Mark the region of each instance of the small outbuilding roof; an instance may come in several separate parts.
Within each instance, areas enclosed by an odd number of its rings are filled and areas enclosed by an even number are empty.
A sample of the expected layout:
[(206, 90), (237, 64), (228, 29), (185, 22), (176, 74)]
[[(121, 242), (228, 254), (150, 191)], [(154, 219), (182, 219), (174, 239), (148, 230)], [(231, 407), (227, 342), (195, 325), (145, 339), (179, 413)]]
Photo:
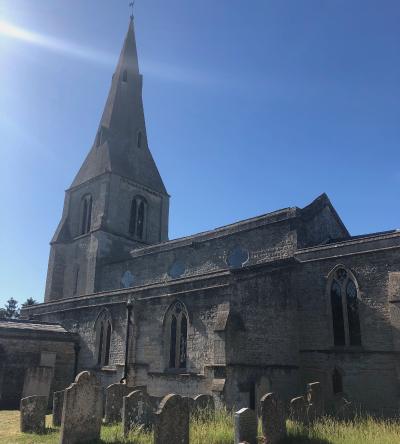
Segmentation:
[(54, 337), (54, 339), (62, 337), (67, 340), (74, 340), (76, 334), (68, 331), (61, 325), (57, 323), (51, 323), (32, 320), (21, 319), (21, 320), (11, 319), (13, 320), (0, 320), (0, 334), (16, 334), (19, 336), (23, 335), (29, 337), (38, 335), (42, 336), (45, 335)]

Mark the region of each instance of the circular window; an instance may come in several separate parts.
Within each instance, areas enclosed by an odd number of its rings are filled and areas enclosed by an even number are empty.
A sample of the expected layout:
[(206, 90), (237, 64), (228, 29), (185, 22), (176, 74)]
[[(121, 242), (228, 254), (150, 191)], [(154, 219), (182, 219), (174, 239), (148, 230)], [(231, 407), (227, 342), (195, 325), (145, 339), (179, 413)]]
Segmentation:
[(135, 280), (133, 274), (128, 270), (122, 275), (121, 280), (122, 289), (123, 288), (128, 288), (133, 286)]
[(248, 262), (249, 258), (249, 251), (246, 249), (240, 246), (235, 246), (229, 253), (227, 257), (227, 263), (230, 268), (238, 268), (242, 267)]

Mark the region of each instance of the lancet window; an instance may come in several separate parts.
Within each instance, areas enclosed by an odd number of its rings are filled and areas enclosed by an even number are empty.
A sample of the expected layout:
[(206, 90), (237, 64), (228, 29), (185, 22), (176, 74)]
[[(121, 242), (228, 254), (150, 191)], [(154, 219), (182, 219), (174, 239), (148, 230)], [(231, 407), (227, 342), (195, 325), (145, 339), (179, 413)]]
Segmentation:
[(92, 197), (90, 194), (86, 195), (82, 198), (81, 207), (81, 218), (80, 233), (81, 235), (85, 234), (89, 232), (91, 227), (92, 211)]
[(129, 229), (129, 233), (133, 236), (139, 239), (145, 239), (146, 212), (147, 214), (147, 204), (144, 198), (140, 196), (135, 196), (132, 201), (131, 206), (130, 218)]
[(359, 312), (359, 301), (357, 285), (354, 277), (351, 272), (341, 267), (337, 267), (331, 274), (329, 281), (330, 304), (331, 306), (333, 333), (333, 341), (335, 346), (357, 346), (361, 345), (361, 334)]
[(97, 319), (96, 324), (96, 329), (97, 361), (97, 365), (101, 367), (109, 365), (110, 359), (111, 338), (112, 334), (112, 327), (111, 316), (108, 310), (102, 310)]
[(166, 344), (168, 349), (168, 367), (171, 369), (186, 369), (187, 365), (187, 346), (188, 324), (188, 318), (186, 310), (181, 302), (177, 301), (169, 309), (166, 315), (165, 324)]

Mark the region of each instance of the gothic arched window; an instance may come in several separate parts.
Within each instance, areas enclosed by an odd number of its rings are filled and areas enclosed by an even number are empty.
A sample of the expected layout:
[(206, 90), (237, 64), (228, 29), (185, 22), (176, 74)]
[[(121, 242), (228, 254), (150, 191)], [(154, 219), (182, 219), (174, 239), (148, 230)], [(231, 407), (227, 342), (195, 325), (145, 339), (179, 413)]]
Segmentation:
[(86, 195), (82, 198), (81, 209), (81, 220), (80, 233), (81, 235), (85, 234), (89, 232), (91, 227), (92, 211), (92, 197), (90, 194)]
[(110, 359), (111, 338), (112, 334), (112, 327), (111, 316), (108, 310), (104, 309), (100, 313), (96, 321), (95, 330), (96, 328), (96, 341), (97, 363), (98, 366), (105, 366), (109, 365)]
[(123, 80), (122, 78), (123, 82), (127, 82), (127, 70), (124, 70), (123, 73)]
[(345, 346), (343, 345), (357, 346), (361, 345), (361, 335), (359, 313), (359, 308), (357, 284), (354, 277), (351, 272), (342, 267), (337, 267), (332, 271), (328, 282), (329, 288), (331, 311), (332, 315), (333, 337), (335, 346)]
[(129, 227), (129, 233), (133, 236), (139, 239), (144, 239), (145, 237), (146, 213), (147, 211), (147, 204), (144, 198), (140, 196), (135, 196), (132, 201), (131, 206), (130, 218)]
[(168, 310), (165, 319), (165, 344), (168, 348), (168, 367), (172, 369), (186, 369), (187, 365), (187, 346), (188, 324), (188, 318), (186, 310), (181, 302), (177, 301)]

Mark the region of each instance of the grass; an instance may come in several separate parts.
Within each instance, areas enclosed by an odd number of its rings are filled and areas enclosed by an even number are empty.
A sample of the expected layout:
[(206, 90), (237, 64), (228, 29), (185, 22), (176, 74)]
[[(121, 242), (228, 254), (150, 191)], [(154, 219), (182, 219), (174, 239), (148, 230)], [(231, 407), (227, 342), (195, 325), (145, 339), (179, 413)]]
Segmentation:
[[(307, 428), (296, 423), (288, 421), (288, 435), (281, 444), (391, 444), (400, 443), (400, 421), (376, 419), (369, 417), (359, 417), (354, 420), (345, 422), (326, 417)], [(213, 415), (207, 415), (191, 418), (190, 429), (190, 444), (232, 444), (234, 439), (233, 417), (231, 413), (223, 410), (217, 412)], [(24, 434), (19, 432), (19, 411), (0, 411), (0, 444), (54, 444), (59, 443), (59, 428), (51, 428), (51, 415), (46, 417), (47, 434), (43, 435)], [(128, 444), (153, 444), (153, 433), (139, 430), (133, 430), (125, 440), (123, 436), (121, 423), (111, 426), (103, 426), (99, 443)]]

